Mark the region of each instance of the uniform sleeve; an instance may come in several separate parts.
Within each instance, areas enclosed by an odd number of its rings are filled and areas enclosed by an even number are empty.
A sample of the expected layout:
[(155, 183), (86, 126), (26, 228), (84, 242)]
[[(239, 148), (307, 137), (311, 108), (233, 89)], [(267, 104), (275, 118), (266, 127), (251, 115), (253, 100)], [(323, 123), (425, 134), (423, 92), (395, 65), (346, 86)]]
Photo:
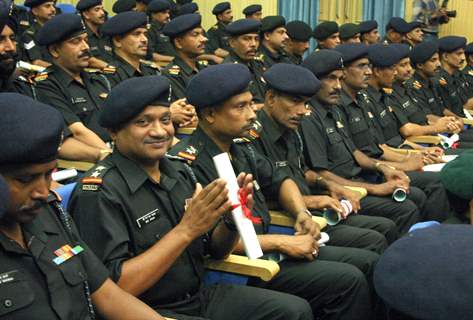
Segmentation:
[(125, 218), (126, 214), (121, 206), (105, 195), (103, 190), (97, 191), (88, 191), (76, 190), (72, 197), (69, 209), (76, 223), (82, 238), (109, 270), (112, 280), (118, 281), (121, 275), (122, 265), (125, 261), (131, 258), (130, 249), (131, 242), (127, 228)]
[(172, 94), (172, 98), (171, 96), (172, 101), (175, 101), (179, 99), (185, 98), (185, 85), (180, 78), (169, 74), (166, 70), (165, 72), (164, 70), (163, 75), (164, 76), (170, 80), (171, 84)]
[(208, 41), (206, 45), (206, 50), (207, 48), (208, 52), (213, 54), (219, 47), (219, 36), (217, 30), (212, 28), (207, 31), (207, 35)]
[(22, 36), (21, 38), (22, 46), (26, 55), (26, 58), (31, 62), (35, 60), (41, 59), (45, 59), (42, 56), (40, 48), (36, 43), (34, 37), (26, 31)]
[(304, 157), (305, 163), (309, 169), (316, 171), (319, 170), (329, 170), (329, 161), (327, 155), (327, 143), (325, 139), (325, 132), (323, 132), (320, 126), (316, 124), (315, 116), (312, 114), (303, 120), (301, 124), (300, 131), (303, 142), (304, 148)]

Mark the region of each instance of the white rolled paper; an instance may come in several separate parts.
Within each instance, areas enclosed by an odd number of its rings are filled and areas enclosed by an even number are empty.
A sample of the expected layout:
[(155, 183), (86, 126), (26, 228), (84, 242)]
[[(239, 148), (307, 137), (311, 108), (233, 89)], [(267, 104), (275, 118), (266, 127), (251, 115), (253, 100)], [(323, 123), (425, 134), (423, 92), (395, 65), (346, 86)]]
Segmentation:
[(52, 180), (57, 182), (75, 177), (78, 173), (76, 169), (65, 169), (67, 170), (63, 170), (52, 173)]
[[(255, 259), (264, 256), (256, 234), (253, 224), (244, 214), (241, 205), (232, 210), (232, 215), (241, 238), (244, 245), (245, 253), (249, 259)], [(238, 192), (240, 188), (239, 187), (236, 176), (227, 153), (222, 153), (213, 157), (213, 161), (219, 176), (221, 178), (227, 182), (227, 187), (229, 191), (228, 195), (232, 205), (239, 205), (240, 203)]]

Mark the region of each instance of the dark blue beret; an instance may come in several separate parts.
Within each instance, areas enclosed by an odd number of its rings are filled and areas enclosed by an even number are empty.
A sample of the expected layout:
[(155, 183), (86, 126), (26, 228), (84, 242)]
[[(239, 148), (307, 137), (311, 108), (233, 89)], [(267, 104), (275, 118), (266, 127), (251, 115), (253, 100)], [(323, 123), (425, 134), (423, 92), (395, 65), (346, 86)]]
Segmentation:
[(64, 121), (61, 113), (49, 106), (32, 99), (26, 96), (15, 93), (0, 93), (0, 110), (2, 115), (0, 118), (0, 143), (1, 147), (0, 158), (0, 165), (45, 163), (51, 161), (57, 158), (58, 150), (62, 137), (64, 126)]
[(258, 21), (253, 19), (239, 19), (227, 25), (225, 29), (227, 33), (231, 36), (237, 36), (250, 33), (259, 33), (259, 31), (261, 27), (261, 22)]
[(422, 22), (418, 21), (413, 21), (409, 23), (408, 24), (408, 32), (414, 31), (413, 30), (422, 26)]
[(230, 2), (222, 2), (215, 5), (212, 11), (212, 14), (216, 15), (220, 14), (229, 9), (231, 9), (231, 6)]
[(242, 64), (222, 64), (208, 67), (196, 74), (190, 81), (186, 89), (186, 93), (187, 101), (197, 109), (220, 104), (225, 101), (234, 96), (247, 91), (251, 80), (251, 74), (248, 68)]
[(252, 4), (254, 5), (250, 5), (244, 8), (243, 13), (244, 15), (249, 16), (247, 15), (252, 15), (259, 11), (262, 11), (262, 6), (258, 4)]
[(438, 40), (439, 48), (439, 52), (447, 52), (447, 53), (456, 51), (456, 50), (467, 47), (466, 46), (467, 40), (465, 37), (455, 36), (447, 36), (443, 37)]
[(473, 167), (473, 152), (471, 151), (464, 152), (455, 159), (447, 163), (442, 169), (440, 176), (441, 182), (448, 191), (463, 199), (468, 200), (473, 199), (473, 170), (470, 169)]
[(400, 59), (403, 59), (409, 57), (411, 49), (410, 49), (409, 45), (408, 45), (404, 43), (395, 43), (391, 44), (390, 44), (392, 48), (396, 49), (399, 53), (400, 55)]
[(171, 6), (170, 2), (167, 0), (154, 0), (152, 1), (151, 1), (147, 8), (147, 11), (152, 13), (159, 12), (163, 11), (170, 10)]
[(288, 23), (287, 22), (286, 28), (288, 36), (293, 40), (297, 41), (301, 41), (304, 42), (309, 41), (313, 34), (311, 27), (306, 23), (302, 21), (292, 21)]
[(346, 23), (342, 25), (341, 25), (339, 29), (340, 35), (340, 39), (346, 40), (344, 39), (349, 39), (360, 33), (360, 30), (359, 25), (352, 23)]
[(197, 4), (198, 3), (192, 2), (181, 6), (179, 10), (179, 15), (189, 14), (197, 12), (199, 9), (199, 8)]
[(261, 28), (261, 32), (271, 32), (277, 28), (279, 27), (283, 27), (286, 25), (286, 21), (284, 17), (282, 16), (277, 15), (275, 16), (268, 16), (264, 17), (261, 21), (262, 25)]
[(44, 3), (54, 1), (52, 0), (25, 0), (23, 5), (27, 7), (32, 8), (40, 5)]
[(112, 7), (112, 11), (117, 14), (124, 12), (131, 11), (136, 7), (136, 0), (117, 0), (113, 5)]
[(426, 62), (428, 60), (436, 53), (438, 52), (438, 46), (437, 42), (433, 41), (425, 41), (420, 43), (413, 47), (410, 53), (410, 59), (412, 64), (414, 65)]
[(378, 24), (376, 20), (367, 20), (369, 21), (364, 21), (359, 24), (361, 34), (368, 33), (373, 30), (378, 28)]
[(5, 180), (0, 175), (0, 219), (2, 218), (8, 208), (9, 200), (9, 188)]
[(403, 34), (407, 33), (410, 31), (410, 27), (408, 23), (402, 18), (398, 17), (392, 17), (386, 26), (386, 30), (392, 29), (397, 32)]
[(184, 33), (200, 26), (201, 26), (201, 15), (195, 13), (189, 14), (181, 15), (173, 19), (163, 27), (163, 33), (171, 38), (174, 38)]
[(376, 44), (369, 46), (368, 55), (369, 60), (373, 67), (385, 68), (390, 67), (398, 63), (400, 60), (401, 55), (399, 51), (392, 46), (387, 44), (383, 44), (379, 43), (381, 44)]
[(114, 16), (105, 22), (102, 27), (101, 30), (103, 34), (110, 36), (122, 35), (140, 27), (145, 27), (147, 24), (147, 15), (143, 12), (127, 11), (118, 14)]
[(4, 27), (8, 22), (10, 15), (13, 3), (10, 1), (0, 1), (0, 33), (2, 32)]
[(165, 106), (169, 106), (171, 102), (171, 89), (169, 80), (163, 76), (145, 76), (130, 78), (121, 82), (113, 88), (105, 101), (104, 107), (101, 109), (99, 117), (99, 124), (106, 128), (116, 128), (126, 123), (145, 109), (148, 105)]
[(470, 300), (473, 294), (473, 281), (471, 281), (471, 275), (473, 271), (473, 251), (471, 247), (473, 240), (473, 227), (469, 225), (441, 225), (415, 231), (400, 239), (387, 248), (379, 260), (375, 269), (373, 279), (376, 292), (385, 301), (387, 305), (407, 316), (417, 319), (427, 319), (436, 320), (445, 319), (468, 320), (473, 314), (473, 305)]
[(333, 21), (327, 21), (319, 24), (315, 27), (313, 32), (314, 36), (315, 39), (319, 40), (323, 40), (336, 33), (339, 32), (339, 27), (337, 23)]
[(79, 0), (79, 1), (76, 6), (76, 9), (79, 11), (84, 11), (95, 6), (100, 5), (102, 4), (102, 0)]
[(147, 5), (145, 6), (149, 5), (149, 3), (153, 0), (138, 0), (136, 1), (144, 4)]
[(368, 56), (368, 51), (369, 47), (366, 45), (362, 43), (345, 43), (347, 44), (342, 44), (337, 46), (334, 50), (335, 50), (342, 54), (343, 62), (346, 64), (362, 58), (367, 58)]
[(293, 64), (279, 63), (274, 65), (263, 74), (263, 77), (269, 87), (286, 94), (297, 96), (311, 97), (320, 89), (320, 82), (313, 73), (306, 68)]
[(473, 42), (468, 44), (467, 44), (465, 48), (465, 53), (466, 55), (470, 55), (473, 54)]
[(307, 59), (303, 60), (302, 66), (310, 70), (316, 77), (320, 79), (326, 75), (334, 71), (343, 69), (343, 61), (342, 54), (337, 51), (329, 49), (324, 49), (313, 52)]
[(37, 41), (39, 45), (45, 46), (61, 42), (62, 41), (71, 38), (80, 34), (86, 32), (86, 30), (82, 20), (80, 16), (76, 14), (68, 13), (57, 15), (52, 18), (45, 23), (42, 28), (40, 28), (37, 34)]

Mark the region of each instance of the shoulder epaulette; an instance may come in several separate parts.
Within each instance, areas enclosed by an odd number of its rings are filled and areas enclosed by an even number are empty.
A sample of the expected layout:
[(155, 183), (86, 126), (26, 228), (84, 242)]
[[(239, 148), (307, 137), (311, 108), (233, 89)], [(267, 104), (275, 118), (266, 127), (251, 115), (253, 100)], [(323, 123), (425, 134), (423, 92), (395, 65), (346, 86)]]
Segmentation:
[(420, 90), (422, 88), (422, 84), (418, 81), (416, 79), (412, 84), (413, 88), (414, 88), (418, 90)]
[(88, 73), (101, 73), (102, 71), (101, 69), (95, 68), (84, 68), (84, 71)]
[(471, 70), (469, 70), (468, 73), (470, 76), (473, 76), (473, 69)]
[(264, 54), (260, 53), (262, 54), (260, 54), (253, 59), (260, 61), (264, 61)]
[(106, 173), (108, 171), (109, 167), (101, 165), (97, 165), (99, 166), (95, 167), (90, 175), (81, 179), (82, 186), (82, 190), (87, 191), (94, 191), (98, 190), (101, 185), (103, 184), (103, 177)]
[(198, 65), (199, 64), (203, 66), (208, 66), (208, 64), (209, 64), (207, 60), (201, 60), (203, 61), (198, 61)]
[(105, 67), (102, 69), (102, 73), (103, 72), (107, 74), (114, 74), (116, 72), (117, 68), (114, 66), (110, 65)]
[(172, 75), (179, 75), (181, 70), (181, 69), (178, 65), (174, 65), (172, 66), (168, 69), (168, 73)]
[(20, 20), (19, 24), (23, 26), (30, 26), (30, 24), (28, 20)]
[(251, 139), (243, 137), (244, 138), (237, 138), (233, 139), (233, 142), (237, 144), (242, 144), (251, 143), (252, 141)]
[(197, 148), (196, 148), (192, 145), (188, 145), (182, 150), (178, 151), (176, 155), (167, 154), (170, 159), (177, 159), (185, 161), (189, 164), (196, 160), (198, 152)]
[(152, 68), (159, 70), (160, 70), (160, 67), (156, 64), (153, 62), (148, 60), (144, 60), (140, 59), (140, 62), (145, 65)]
[(37, 82), (43, 81), (47, 79), (48, 77), (48, 72), (43, 72), (41, 73), (40, 73), (34, 77), (34, 81)]
[(55, 191), (54, 190), (50, 190), (47, 200), (48, 203), (55, 202), (55, 201), (60, 202), (62, 201), (62, 199), (59, 194)]
[(439, 80), (439, 84), (442, 86), (448, 85), (447, 84), (447, 80), (446, 82), (445, 78), (441, 77)]
[(393, 93), (393, 89), (391, 88), (384, 88), (382, 89), (386, 94), (391, 95)]

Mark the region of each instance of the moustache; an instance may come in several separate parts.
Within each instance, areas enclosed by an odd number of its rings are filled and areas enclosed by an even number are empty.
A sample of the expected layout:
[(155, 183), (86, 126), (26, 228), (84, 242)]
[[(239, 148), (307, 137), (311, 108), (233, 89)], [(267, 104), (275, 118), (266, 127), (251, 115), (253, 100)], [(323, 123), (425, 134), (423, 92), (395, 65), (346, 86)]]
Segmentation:
[(330, 91), (330, 95), (340, 95), (341, 93), (341, 89), (336, 89), (331, 92)]
[(32, 205), (26, 206), (28, 205), (24, 205), (19, 208), (19, 211), (24, 212), (34, 211), (40, 208), (47, 203), (46, 202), (46, 201), (39, 200), (35, 200)]
[(169, 141), (169, 136), (162, 136), (164, 137), (154, 138), (146, 138), (144, 139), (144, 143), (147, 144), (161, 143)]
[(12, 59), (16, 61), (18, 58), (18, 54), (15, 52), (5, 52), (7, 53), (0, 54), (0, 62), (6, 60)]
[(90, 55), (90, 51), (87, 51), (82, 53), (77, 57), (80, 58), (90, 58), (91, 54)]

